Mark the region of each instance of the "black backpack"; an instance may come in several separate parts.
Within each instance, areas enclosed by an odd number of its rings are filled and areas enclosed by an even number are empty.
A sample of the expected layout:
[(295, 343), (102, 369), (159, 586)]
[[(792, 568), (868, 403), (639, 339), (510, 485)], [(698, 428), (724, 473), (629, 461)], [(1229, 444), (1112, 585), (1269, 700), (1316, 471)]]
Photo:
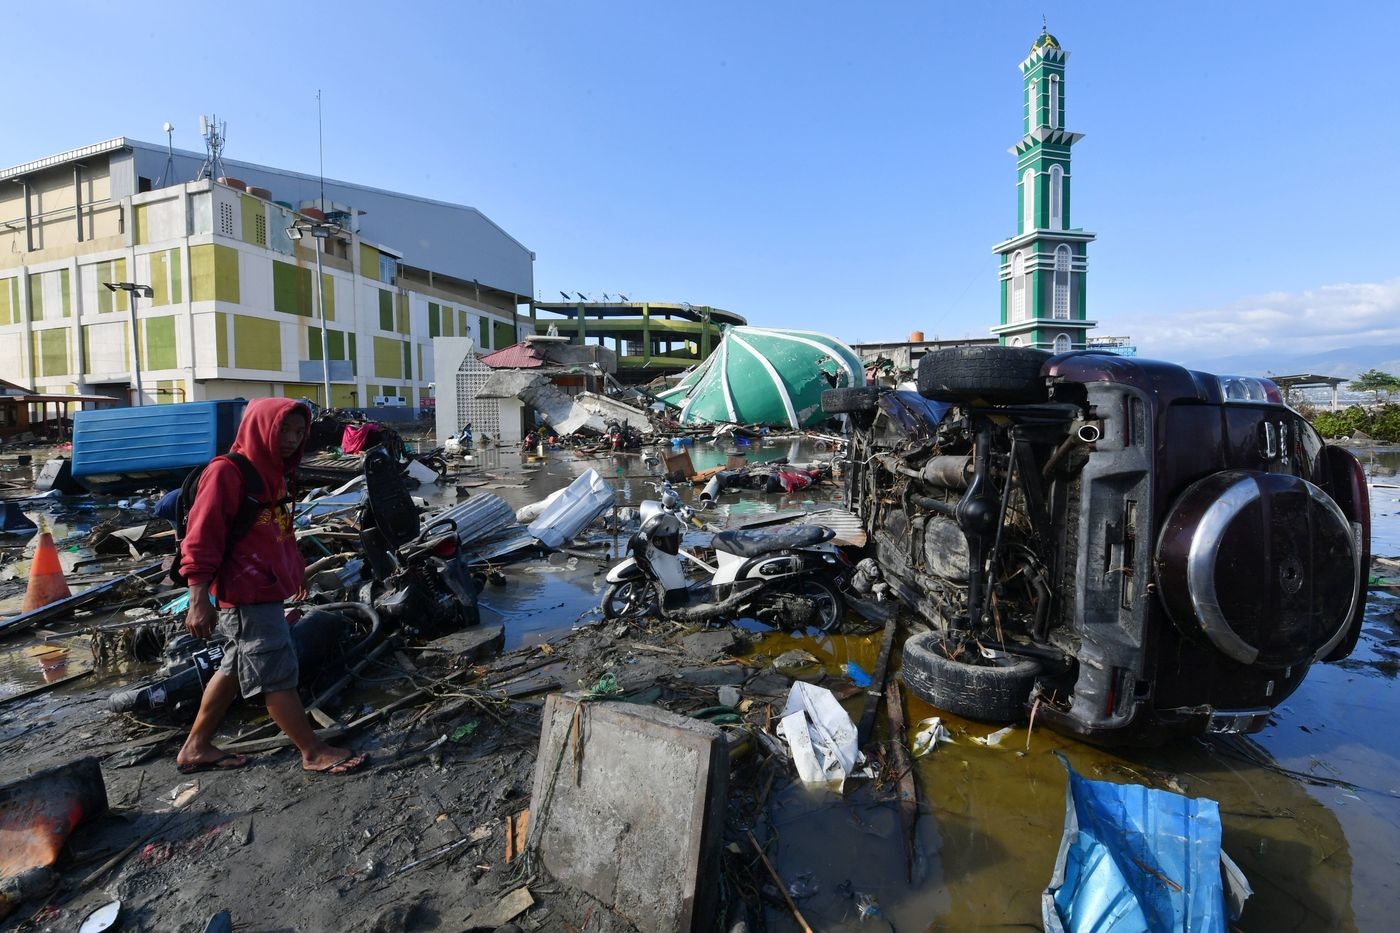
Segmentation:
[[(293, 500), (288, 498), (275, 502), (268, 502), (259, 498), (266, 492), (262, 479), (249, 459), (240, 453), (232, 452), (221, 456), (237, 467), (241, 476), (243, 493), (239, 507), (226, 532), (224, 550), (224, 556), (251, 530), (262, 509), (285, 504)], [(200, 481), (209, 464), (193, 469), (184, 480), (174, 501), (173, 515), (167, 516), (174, 526), (176, 538), (175, 556), (169, 574), (171, 580), (178, 586), (187, 586), (188, 582), (180, 571), (183, 556), (181, 544), (187, 532), (189, 515), (193, 505)]]

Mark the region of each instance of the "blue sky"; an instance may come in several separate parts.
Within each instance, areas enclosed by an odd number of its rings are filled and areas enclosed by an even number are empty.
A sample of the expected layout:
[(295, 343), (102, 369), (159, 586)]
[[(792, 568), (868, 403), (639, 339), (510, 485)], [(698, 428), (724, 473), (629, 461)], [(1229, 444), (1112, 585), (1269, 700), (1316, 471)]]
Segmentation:
[(163, 120), (176, 124), (176, 146), (198, 150), (198, 114), (215, 110), (228, 124), (227, 157), (316, 171), (316, 88), (324, 90), (327, 176), (474, 205), (535, 251), (537, 294), (556, 299), (560, 289), (724, 306), (761, 325), (814, 327), (849, 341), (984, 334), (998, 314), (995, 243), (1015, 231), (1015, 162), (1006, 150), (1019, 136), (1021, 81), (1016, 67), (1040, 29), (1042, 12), (1068, 51), (1066, 128), (1087, 134), (1075, 150), (1073, 223), (1100, 235), (1089, 251), (1088, 306), (1102, 333), (1131, 335), (1146, 354), (1191, 360), (1232, 350), (1400, 342), (1400, 269), (1393, 220), (1400, 204), (1400, 100), (1389, 77), (1400, 23), (1397, 5), (1289, 3), (1053, 3), (575, 2), (230, 4), (186, 14), (178, 3), (51, 3), (26, 9), (25, 32), (65, 40), (16, 46), (10, 74), (44, 77), (10, 86), (0, 137), (0, 166), (17, 163), (120, 134), (159, 142)]

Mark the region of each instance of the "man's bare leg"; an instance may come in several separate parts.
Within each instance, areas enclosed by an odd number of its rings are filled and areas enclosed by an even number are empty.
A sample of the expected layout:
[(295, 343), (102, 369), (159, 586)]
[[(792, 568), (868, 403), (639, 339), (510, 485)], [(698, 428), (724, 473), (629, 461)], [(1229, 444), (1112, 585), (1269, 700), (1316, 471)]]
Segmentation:
[[(177, 765), (190, 765), (212, 763), (224, 758), (225, 753), (213, 744), (213, 736), (239, 691), (239, 684), (237, 680), (221, 672), (215, 672), (204, 690), (200, 707), (190, 733), (177, 756)], [(247, 761), (242, 755), (228, 760), (223, 766), (231, 768), (241, 767)]]
[(317, 736), (309, 721), (297, 690), (281, 690), (266, 693), (264, 697), (267, 708), (273, 720), (301, 751), (304, 770), (323, 771), (339, 765), (332, 773), (342, 773), (359, 767), (365, 757), (350, 750), (330, 745)]

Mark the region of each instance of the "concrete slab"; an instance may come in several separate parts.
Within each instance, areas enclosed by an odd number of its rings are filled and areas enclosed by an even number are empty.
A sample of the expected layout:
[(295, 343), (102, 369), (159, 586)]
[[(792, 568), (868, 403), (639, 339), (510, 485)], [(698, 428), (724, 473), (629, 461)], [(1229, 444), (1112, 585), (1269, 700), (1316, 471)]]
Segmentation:
[(471, 661), (493, 656), (500, 652), (504, 644), (504, 625), (480, 625), (450, 633), (432, 641), (433, 648), (444, 653), (460, 655), (466, 660)]
[(652, 707), (605, 701), (586, 701), (580, 693), (550, 695), (542, 715), (542, 736), (536, 764), (530, 818), (530, 842), (546, 870), (558, 880), (585, 891), (644, 931), (708, 930), (715, 914), (728, 777), (728, 746), (719, 727)]
[(724, 658), (737, 652), (740, 642), (739, 636), (733, 628), (727, 628), (697, 632), (684, 636), (679, 642), (681, 649), (693, 658), (704, 661)]

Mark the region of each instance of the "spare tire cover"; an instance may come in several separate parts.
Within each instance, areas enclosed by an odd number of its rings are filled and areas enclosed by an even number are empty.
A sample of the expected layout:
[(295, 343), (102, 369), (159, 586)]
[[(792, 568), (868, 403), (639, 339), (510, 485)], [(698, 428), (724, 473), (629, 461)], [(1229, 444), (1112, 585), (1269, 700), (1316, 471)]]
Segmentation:
[(1307, 661), (1334, 644), (1347, 626), (1358, 591), (1358, 555), (1350, 522), (1322, 489), (1294, 475), (1227, 470), (1194, 483), (1172, 506), (1157, 543), (1155, 567), (1159, 593), (1171, 619), (1188, 635), (1204, 635), (1217, 650), (1240, 663), (1284, 667)]

